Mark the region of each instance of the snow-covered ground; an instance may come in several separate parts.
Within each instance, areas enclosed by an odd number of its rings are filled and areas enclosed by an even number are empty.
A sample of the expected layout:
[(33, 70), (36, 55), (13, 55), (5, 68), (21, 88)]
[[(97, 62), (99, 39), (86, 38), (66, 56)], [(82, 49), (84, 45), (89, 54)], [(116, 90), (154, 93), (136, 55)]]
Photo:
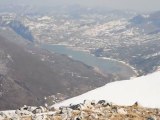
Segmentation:
[(157, 72), (144, 76), (132, 79), (133, 80), (127, 80), (115, 82), (107, 84), (104, 86), (88, 92), (79, 96), (66, 100), (60, 103), (58, 103), (52, 106), (56, 108), (62, 106), (67, 106), (71, 104), (76, 104), (83, 103), (84, 100), (93, 100), (97, 101), (102, 100), (106, 100), (109, 102), (111, 102), (120, 105), (132, 105), (136, 102), (145, 107), (158, 108), (160, 108), (160, 71), (157, 71)]

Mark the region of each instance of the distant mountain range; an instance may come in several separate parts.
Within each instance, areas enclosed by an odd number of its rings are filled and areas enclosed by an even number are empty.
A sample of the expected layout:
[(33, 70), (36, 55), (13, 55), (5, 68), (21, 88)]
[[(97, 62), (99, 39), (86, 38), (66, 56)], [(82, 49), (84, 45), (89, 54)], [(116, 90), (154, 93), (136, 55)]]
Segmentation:
[(160, 32), (160, 11), (152, 13), (151, 14), (141, 15), (136, 16), (132, 19), (130, 21), (132, 24), (137, 26), (142, 29), (143, 29), (146, 34), (155, 34)]

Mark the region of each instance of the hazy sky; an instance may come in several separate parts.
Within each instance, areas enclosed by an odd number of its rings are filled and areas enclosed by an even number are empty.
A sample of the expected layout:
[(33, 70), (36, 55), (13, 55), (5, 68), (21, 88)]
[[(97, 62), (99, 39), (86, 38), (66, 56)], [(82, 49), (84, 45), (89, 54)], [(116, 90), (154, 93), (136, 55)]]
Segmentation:
[(28, 4), (45, 5), (60, 5), (77, 4), (84, 5), (89, 7), (94, 6), (103, 6), (111, 8), (120, 9), (131, 9), (141, 11), (151, 11), (160, 10), (160, 0), (0, 0), (0, 4), (6, 4), (10, 3), (21, 4)]

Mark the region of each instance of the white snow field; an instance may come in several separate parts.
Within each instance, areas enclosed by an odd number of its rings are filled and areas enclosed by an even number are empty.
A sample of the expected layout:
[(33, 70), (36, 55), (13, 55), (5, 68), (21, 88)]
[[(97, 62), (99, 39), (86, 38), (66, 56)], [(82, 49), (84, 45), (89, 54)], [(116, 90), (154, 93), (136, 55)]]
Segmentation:
[(93, 100), (97, 101), (102, 100), (106, 100), (115, 104), (122, 105), (132, 105), (136, 102), (137, 102), (144, 107), (156, 108), (160, 108), (160, 71), (157, 71), (157, 72), (144, 76), (139, 77), (129, 80), (119, 81), (107, 84), (104, 86), (88, 92), (79, 96), (72, 98), (56, 104), (52, 106), (56, 108), (62, 106), (67, 106), (71, 104), (76, 104), (83, 103), (84, 100)]

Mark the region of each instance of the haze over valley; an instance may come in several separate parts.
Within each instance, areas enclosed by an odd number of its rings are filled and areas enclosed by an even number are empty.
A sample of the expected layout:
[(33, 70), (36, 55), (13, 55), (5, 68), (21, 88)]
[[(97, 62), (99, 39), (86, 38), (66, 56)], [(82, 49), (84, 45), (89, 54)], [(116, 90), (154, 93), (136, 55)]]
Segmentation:
[[(156, 4), (154, 8), (148, 2), (144, 8), (140, 9), (143, 2), (142, 0), (137, 6), (137, 1), (133, 2), (133, 6), (128, 9), (129, 3), (128, 6), (120, 4), (116, 6), (107, 0), (100, 3), (96, 0), (90, 5), (84, 2), (75, 2), (71, 0), (66, 2), (60, 1), (56, 1), (52, 2), (48, 0), (43, 6), (42, 1), (36, 2), (27, 1), (25, 2), (17, 0), (17, 5), (9, 0), (8, 0), (0, 2), (0, 110), (13, 110), (23, 106), (23, 105), (34, 106), (44, 106), (48, 108), (53, 105), (62, 101), (85, 93), (96, 88), (106, 85), (112, 85), (112, 82), (126, 80), (132, 80), (133, 78), (154, 73), (155, 72), (158, 77), (160, 66), (160, 11)], [(107, 4), (106, 3), (110, 4), (110, 8)], [(111, 90), (111, 95), (114, 90)]]

